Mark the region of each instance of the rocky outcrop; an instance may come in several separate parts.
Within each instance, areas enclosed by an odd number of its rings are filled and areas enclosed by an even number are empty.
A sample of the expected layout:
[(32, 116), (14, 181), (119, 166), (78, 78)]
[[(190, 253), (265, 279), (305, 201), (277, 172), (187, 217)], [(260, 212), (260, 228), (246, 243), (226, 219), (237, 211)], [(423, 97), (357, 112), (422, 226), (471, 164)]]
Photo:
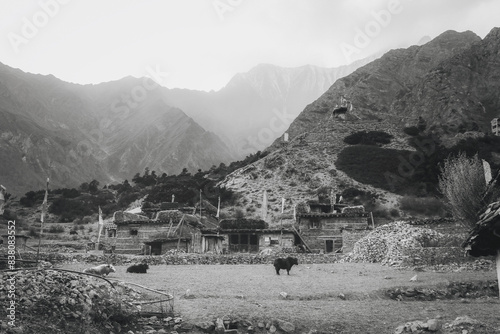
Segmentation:
[(495, 28), (482, 40), (477, 40), (468, 47), (458, 52), (447, 60), (440, 63), (427, 73), (410, 92), (394, 103), (393, 112), (403, 114), (411, 119), (424, 118), (430, 131), (435, 133), (454, 134), (461, 132), (472, 131), (490, 132), (490, 122), (492, 118), (499, 116), (500, 100), (497, 93), (500, 88), (498, 78), (500, 71), (498, 64), (500, 60), (500, 28)]

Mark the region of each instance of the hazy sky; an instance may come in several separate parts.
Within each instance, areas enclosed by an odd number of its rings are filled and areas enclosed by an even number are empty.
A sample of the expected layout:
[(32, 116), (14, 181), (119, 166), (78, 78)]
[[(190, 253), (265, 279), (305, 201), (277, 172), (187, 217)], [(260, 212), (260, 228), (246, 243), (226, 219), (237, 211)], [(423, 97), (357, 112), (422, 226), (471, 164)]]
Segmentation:
[(499, 26), (500, 1), (492, 0), (268, 0), (0, 0), (0, 62), (33, 73), (52, 74), (64, 80), (79, 83), (95, 83), (114, 80), (130, 75), (138, 77), (151, 75), (153, 71), (161, 72), (161, 84), (166, 86), (208, 90), (222, 88), (235, 73), (247, 71), (258, 63), (269, 63), (286, 67), (292, 67), (310, 64), (328, 67), (335, 67), (383, 50), (414, 45), (424, 36), (434, 37), (449, 29), (460, 31), (471, 30), (483, 38), (494, 26)]

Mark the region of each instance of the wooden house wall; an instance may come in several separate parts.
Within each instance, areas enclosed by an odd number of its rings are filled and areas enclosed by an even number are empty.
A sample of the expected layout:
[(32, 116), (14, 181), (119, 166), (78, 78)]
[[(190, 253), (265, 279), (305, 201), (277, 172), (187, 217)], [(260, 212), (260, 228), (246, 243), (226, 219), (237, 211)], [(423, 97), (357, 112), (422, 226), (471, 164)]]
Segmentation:
[[(263, 232), (259, 231), (251, 232), (240, 232), (232, 231), (232, 232), (224, 234), (224, 239), (222, 243), (223, 252), (247, 252), (256, 253), (268, 248), (281, 247), (290, 248), (294, 247), (295, 237), (293, 233), (288, 231), (283, 233), (279, 232)], [(247, 240), (247, 244), (233, 244), (232, 238), (236, 239), (235, 235), (239, 235), (238, 241)], [(251, 242), (250, 238), (256, 239), (257, 244)], [(246, 237), (242, 237), (242, 235), (246, 235)]]

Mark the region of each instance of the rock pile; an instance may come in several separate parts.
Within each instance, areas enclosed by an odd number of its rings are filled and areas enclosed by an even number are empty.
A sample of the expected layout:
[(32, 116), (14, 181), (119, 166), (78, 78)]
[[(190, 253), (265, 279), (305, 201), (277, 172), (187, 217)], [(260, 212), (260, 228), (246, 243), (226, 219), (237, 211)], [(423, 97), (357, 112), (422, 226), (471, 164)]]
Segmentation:
[(439, 218), (411, 218), (405, 219), (409, 224), (414, 225), (433, 225), (446, 224), (450, 224), (455, 223), (455, 219), (451, 218), (448, 218), (443, 217)]
[[(14, 272), (0, 272), (0, 280), (4, 282), (8, 279), (15, 281), (16, 292), (15, 309), (17, 321), (16, 327), (25, 333), (36, 332), (34, 322), (30, 321), (31, 317), (48, 321), (53, 320), (56, 326), (63, 326), (67, 331), (72, 326), (86, 328), (95, 324), (101, 328), (115, 329), (121, 327), (120, 323), (126, 322), (137, 309), (132, 305), (132, 301), (141, 297), (128, 293), (122, 294), (108, 283), (104, 281), (73, 273), (48, 269), (46, 270), (21, 270)], [(0, 291), (0, 304), (6, 305), (10, 302), (9, 293), (4, 285)], [(62, 323), (60, 319), (66, 319)], [(53, 328), (55, 332), (59, 328)], [(0, 313), (5, 312), (3, 308)], [(6, 318), (5, 314), (2, 319)]]
[(429, 288), (416, 288), (412, 287), (402, 288), (394, 288), (386, 290), (386, 295), (393, 300), (404, 301), (432, 301), (438, 299), (452, 299), (475, 298), (496, 298), (498, 295), (498, 287), (496, 281), (481, 281), (477, 282), (451, 282), (446, 286), (441, 288), (437, 287)]
[(443, 243), (447, 236), (431, 229), (413, 226), (406, 222), (398, 221), (378, 227), (367, 235), (356, 242), (352, 252), (348, 253), (340, 262), (359, 262), (380, 263), (388, 265), (400, 265), (410, 256), (408, 250), (421, 249), (425, 247), (437, 246)]
[(495, 262), (492, 260), (481, 258), (483, 259), (477, 259), (471, 262), (457, 263), (441, 264), (427, 267), (427, 270), (431, 270), (437, 272), (452, 272), (475, 271), (491, 271), (495, 269)]
[(437, 333), (442, 334), (489, 334), (497, 332), (478, 321), (467, 316), (456, 317), (456, 319), (450, 323), (443, 324), (442, 319), (432, 319), (425, 321), (412, 321), (398, 327), (394, 332), (394, 334), (402, 334), (406, 333), (419, 334)]

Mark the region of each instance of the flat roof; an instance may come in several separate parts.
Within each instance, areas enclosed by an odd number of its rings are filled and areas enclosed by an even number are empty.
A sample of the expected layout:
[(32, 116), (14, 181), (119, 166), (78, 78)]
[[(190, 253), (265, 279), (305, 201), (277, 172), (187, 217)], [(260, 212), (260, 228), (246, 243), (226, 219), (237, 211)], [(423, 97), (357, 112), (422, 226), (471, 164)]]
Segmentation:
[(303, 213), (297, 214), (297, 217), (318, 217), (333, 218), (354, 217), (368, 217), (369, 213), (365, 212), (361, 213), (349, 212), (351, 213), (318, 213), (314, 212), (316, 213)]

